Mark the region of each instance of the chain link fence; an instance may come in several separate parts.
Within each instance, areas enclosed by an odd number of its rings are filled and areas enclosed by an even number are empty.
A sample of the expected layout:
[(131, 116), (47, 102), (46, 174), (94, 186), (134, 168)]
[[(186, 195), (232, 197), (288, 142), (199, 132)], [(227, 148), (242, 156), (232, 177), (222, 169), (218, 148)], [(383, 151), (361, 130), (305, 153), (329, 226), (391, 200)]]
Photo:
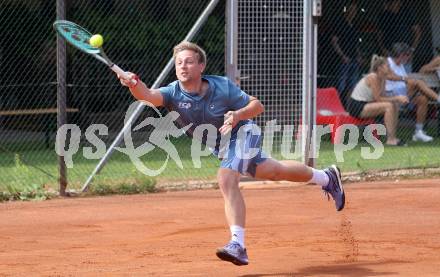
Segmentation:
[(264, 1), (260, 2), (241, 0), (238, 4), (238, 38), (237, 53), (238, 59), (237, 63), (240, 70), (242, 88), (265, 103), (265, 113), (256, 121), (263, 126), (267, 121), (276, 119), (278, 124), (285, 125), (289, 124), (299, 125), (302, 117), (303, 71), (303, 50), (304, 24), (303, 19), (304, 13), (303, 1)]
[[(32, 183), (56, 185), (58, 177), (55, 148), (57, 105), (56, 35), (51, 25), (56, 19), (56, 1), (2, 1), (0, 3), (1, 40), (0, 57), (1, 64), (0, 97), (0, 185), (4, 190), (7, 186), (20, 187)], [(175, 0), (161, 1), (66, 1), (65, 8), (66, 19), (77, 23), (94, 33), (102, 34), (105, 40), (104, 47), (107, 54), (112, 60), (126, 70), (137, 73), (146, 84), (150, 87), (172, 55), (173, 46), (183, 40), (209, 2), (205, 1), (179, 1)], [(115, 75), (98, 61), (67, 44), (67, 123), (78, 125), (80, 133), (80, 144), (73, 158), (73, 167), (68, 169), (69, 188), (78, 188), (91, 173), (102, 155), (86, 136), (87, 128), (94, 124), (103, 124), (108, 131), (94, 134), (108, 147), (123, 126), (125, 113), (134, 99), (126, 88), (122, 87)], [(225, 4), (221, 0), (193, 40), (206, 50), (208, 58), (207, 73), (224, 75), (224, 48)], [(182, 153), (183, 170), (171, 163), (163, 179), (173, 181), (182, 180), (185, 175), (205, 180), (215, 176), (217, 160), (207, 159), (204, 170), (195, 169), (188, 157), (189, 140), (179, 139), (175, 142)], [(119, 182), (134, 178), (142, 178), (126, 155), (116, 152), (97, 179), (107, 182)], [(166, 153), (154, 151), (143, 158), (147, 165), (154, 169), (160, 167), (166, 158)], [(136, 144), (142, 144), (149, 130), (132, 135)], [(90, 147), (95, 159), (85, 159), (83, 151), (84, 147)], [(152, 109), (146, 109), (134, 126), (144, 118), (155, 114)], [(165, 85), (174, 80), (174, 72), (170, 72), (161, 85)]]
[[(384, 123), (387, 128), (388, 137), (380, 136), (383, 143), (395, 144), (397, 141), (406, 142), (407, 147), (386, 146), (379, 159), (368, 160), (362, 157), (359, 148), (355, 148), (357, 155), (347, 155), (344, 164), (350, 163), (351, 169), (385, 169), (415, 167), (440, 167), (439, 149), (440, 143), (439, 105), (438, 94), (440, 90), (439, 74), (436, 70), (440, 63), (435, 64), (425, 71), (423, 66), (430, 63), (437, 54), (440, 36), (440, 22), (438, 16), (440, 5), (438, 1), (423, 0), (419, 1), (396, 0), (376, 1), (357, 0), (350, 1), (325, 0), (323, 4), (323, 16), (319, 20), (318, 91), (318, 122), (329, 118), (329, 109), (338, 106), (356, 116), (356, 110), (365, 112), (357, 115), (356, 119), (369, 120), (378, 123)], [(394, 77), (383, 72), (383, 68), (376, 72), (377, 80), (369, 76), (372, 59), (374, 54), (384, 57), (394, 73)], [(394, 111), (389, 111), (396, 119), (387, 119), (384, 109), (378, 107), (377, 101), (393, 101), (388, 103), (397, 103), (396, 97), (390, 98), (397, 95), (408, 95), (409, 104), (394, 104)], [(378, 84), (377, 90), (381, 96), (389, 98), (372, 99), (377, 104), (369, 104), (369, 111), (363, 109), (352, 99), (368, 101), (363, 95), (365, 90), (373, 91), (374, 84)], [(329, 98), (328, 88), (333, 88), (337, 91), (335, 95), (341, 103)], [(382, 84), (383, 75), (398, 82)], [(392, 129), (396, 129), (396, 140), (390, 141)], [(352, 123), (350, 119), (339, 119), (344, 123)], [(397, 81), (396, 77), (403, 76), (405, 81)], [(404, 43), (408, 47), (409, 51), (401, 48)], [(370, 146), (361, 140), (360, 146)], [(393, 128), (394, 121), (398, 126)]]
[[(0, 0), (0, 77), (0, 190), (37, 183), (56, 187), (58, 182), (57, 155), (54, 150), (56, 132), (57, 100), (56, 35), (51, 26), (56, 18), (56, 0)], [(424, 80), (435, 93), (440, 86), (436, 70), (420, 73), (422, 66), (434, 58), (440, 45), (440, 20), (436, 16), (440, 10), (440, 5), (435, 0), (407, 1), (369, 1), (365, 0), (351, 1), (325, 0), (323, 4), (323, 15), (319, 20), (318, 85), (320, 89), (334, 87), (342, 104), (346, 104), (354, 87), (369, 70), (370, 60), (375, 53), (388, 57), (391, 43), (406, 42), (415, 49), (409, 64), (405, 68), (417, 78)], [(108, 56), (124, 69), (138, 74), (150, 87), (172, 55), (172, 47), (184, 38), (209, 2), (200, 0), (188, 1), (173, 0), (153, 1), (80, 0), (76, 1), (65, 0), (66, 19), (77, 23), (94, 33), (102, 34), (105, 40), (104, 47)], [(240, 7), (244, 10), (239, 22), (245, 32), (239, 34), (239, 55), (243, 59), (241, 84), (245, 90), (254, 88), (264, 104), (271, 108), (270, 117), (289, 121), (289, 114), (301, 106), (301, 99), (288, 91), (301, 89), (302, 47), (301, 25), (300, 8), (292, 6), (290, 1), (261, 1), (256, 4), (243, 1)], [(114, 74), (99, 62), (67, 45), (67, 123), (77, 125), (80, 131), (80, 143), (73, 159), (73, 167), (68, 170), (69, 188), (79, 188), (91, 173), (102, 155), (87, 137), (87, 129), (94, 124), (106, 125), (107, 132), (95, 133), (107, 149), (123, 126), (125, 113), (134, 100), (126, 88), (122, 87)], [(338, 159), (329, 135), (324, 136), (320, 143), (317, 160), (320, 167), (336, 162), (345, 170), (351, 171), (375, 168), (380, 169), (439, 166), (439, 120), (436, 99), (427, 100), (427, 109), (422, 126), (425, 133), (434, 139), (430, 142), (412, 141), (416, 125), (417, 107), (414, 103), (401, 108), (398, 120), (397, 137), (407, 142), (407, 147), (386, 147), (380, 158), (371, 160), (361, 155), (361, 147), (372, 146), (367, 142), (360, 140), (361, 144), (345, 152), (344, 161)], [(225, 75), (225, 0), (220, 2), (193, 40), (206, 50), (208, 58), (207, 73)], [(180, 168), (171, 160), (167, 168), (157, 179), (162, 182), (203, 182), (214, 179), (219, 162), (213, 157), (202, 158), (202, 169), (194, 167), (190, 155), (191, 140), (180, 137), (172, 140), (178, 149), (184, 168)], [(125, 154), (116, 151), (97, 177), (96, 182), (115, 183), (144, 178)], [(141, 160), (152, 169), (160, 168), (167, 156), (165, 152), (154, 150), (144, 156)], [(137, 147), (148, 139), (149, 129), (132, 134)], [(158, 116), (152, 109), (146, 109), (134, 126), (148, 116)], [(254, 60), (264, 56), (266, 62), (278, 62), (270, 67)], [(165, 85), (176, 78), (172, 71), (161, 85)], [(92, 158), (84, 158), (84, 147), (96, 155)], [(399, 7), (405, 15), (389, 16)], [(353, 63), (354, 68), (346, 67), (342, 60)], [(384, 119), (379, 116), (373, 119), (380, 124)], [(257, 15), (265, 15), (260, 22), (256, 22)], [(261, 36), (253, 35), (254, 26)], [(348, 76), (341, 74), (344, 66)], [(295, 115), (294, 121), (298, 122), (300, 115)], [(342, 82), (343, 75), (350, 81)], [(328, 104), (333, 99), (324, 99)], [(318, 104), (318, 118), (321, 110)]]
[[(105, 47), (107, 54), (111, 57), (123, 68), (137, 74), (150, 87), (171, 57), (173, 46), (184, 39), (207, 5), (209, 1), (199, 1), (188, 3), (184, 1), (166, 1), (162, 2), (144, 1), (133, 1), (129, 4), (119, 1), (97, 1), (93, 4), (89, 1), (75, 2), (71, 18), (67, 13), (67, 18), (84, 26), (97, 26), (88, 28), (104, 34), (108, 43)], [(73, 97), (77, 96), (76, 101), (79, 110), (85, 115), (76, 121), (83, 131), (92, 124), (101, 124), (108, 127), (108, 135), (103, 138), (108, 148), (124, 125), (124, 117), (128, 107), (134, 100), (126, 88), (122, 88), (112, 72), (107, 70), (88, 57), (83, 55), (73, 62), (71, 67), (79, 69), (72, 76), (72, 83), (79, 85), (70, 93)], [(214, 178), (217, 160), (207, 158), (203, 170), (194, 168), (190, 155), (191, 141), (183, 136), (173, 141), (179, 153), (184, 168), (180, 168), (172, 159), (168, 163), (166, 151), (158, 149), (145, 154), (142, 158), (144, 165), (154, 171), (166, 164), (166, 169), (158, 179), (163, 182), (184, 182), (192, 179), (202, 182)], [(211, 74), (224, 74), (224, 4), (219, 4), (193, 40), (206, 50), (208, 57), (207, 71)], [(97, 178), (96, 182), (116, 183), (130, 179), (141, 179), (145, 177), (133, 166), (133, 162), (123, 153), (115, 151)], [(92, 172), (99, 159), (86, 159), (80, 151), (76, 156), (78, 162), (69, 172), (69, 186), (74, 187), (84, 181)], [(147, 129), (142, 132), (133, 133), (134, 147), (140, 146), (147, 140), (151, 130)], [(135, 126), (147, 117), (158, 116), (153, 109), (147, 107), (137, 121), (132, 124)], [(163, 86), (176, 79), (173, 69), (160, 85)], [(88, 81), (87, 87), (81, 86), (84, 80)], [(86, 140), (82, 146), (88, 146)]]

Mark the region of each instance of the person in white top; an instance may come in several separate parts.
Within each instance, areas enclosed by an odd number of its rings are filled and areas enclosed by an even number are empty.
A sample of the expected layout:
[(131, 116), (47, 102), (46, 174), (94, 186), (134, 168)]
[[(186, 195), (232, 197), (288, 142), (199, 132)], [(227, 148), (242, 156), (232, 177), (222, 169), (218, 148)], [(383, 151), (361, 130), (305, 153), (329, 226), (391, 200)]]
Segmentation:
[(429, 142), (433, 140), (433, 138), (425, 133), (423, 129), (428, 110), (428, 101), (431, 99), (440, 103), (440, 96), (430, 88), (426, 84), (424, 81), (415, 79), (408, 78), (408, 75), (405, 69), (404, 65), (409, 62), (413, 50), (405, 43), (395, 43), (392, 48), (391, 55), (388, 59), (388, 61), (390, 68), (396, 76), (390, 77), (386, 82), (385, 89), (388, 95), (404, 95), (409, 97), (411, 103), (415, 104), (416, 108), (416, 126), (414, 134), (412, 138), (415, 141)]
[(348, 108), (349, 115), (359, 118), (374, 118), (383, 114), (384, 119), (384, 123), (387, 133), (386, 145), (399, 146), (406, 146), (406, 143), (396, 137), (396, 132), (399, 110), (399, 105), (408, 103), (409, 101), (407, 96), (400, 95), (396, 96), (385, 96), (385, 81), (392, 73), (387, 62), (386, 58), (375, 55), (374, 54), (371, 61), (370, 73), (368, 74), (359, 81), (352, 92)]

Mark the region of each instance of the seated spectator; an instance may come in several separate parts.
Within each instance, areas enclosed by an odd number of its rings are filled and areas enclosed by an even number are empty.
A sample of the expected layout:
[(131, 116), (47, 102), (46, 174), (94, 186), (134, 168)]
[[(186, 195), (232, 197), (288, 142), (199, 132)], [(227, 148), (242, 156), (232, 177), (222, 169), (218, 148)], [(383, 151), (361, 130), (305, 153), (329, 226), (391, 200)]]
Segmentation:
[(400, 140), (396, 137), (396, 128), (398, 120), (399, 104), (405, 104), (409, 101), (407, 97), (402, 95), (396, 96), (385, 96), (385, 81), (391, 72), (387, 62), (386, 58), (373, 55), (369, 74), (362, 78), (357, 84), (352, 92), (348, 108), (349, 115), (359, 118), (374, 118), (383, 115), (384, 117), (384, 122), (387, 132), (387, 136), (386, 145), (401, 146), (406, 145), (404, 141)]
[(440, 102), (440, 98), (439, 95), (426, 85), (425, 81), (408, 78), (408, 76), (404, 66), (410, 59), (413, 50), (405, 43), (395, 43), (392, 48), (391, 55), (388, 59), (388, 63), (392, 72), (394, 72), (387, 78), (385, 91), (389, 96), (400, 95), (407, 96), (416, 108), (416, 125), (414, 134), (412, 138), (415, 141), (429, 142), (433, 140), (433, 138), (425, 133), (423, 129), (428, 110), (428, 105), (429, 99)]

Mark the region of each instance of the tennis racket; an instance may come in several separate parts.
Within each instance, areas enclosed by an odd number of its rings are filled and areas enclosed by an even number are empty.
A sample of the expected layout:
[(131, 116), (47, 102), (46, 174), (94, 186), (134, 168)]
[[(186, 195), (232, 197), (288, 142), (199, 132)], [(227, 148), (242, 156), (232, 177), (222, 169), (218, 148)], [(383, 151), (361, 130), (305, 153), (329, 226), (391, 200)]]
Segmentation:
[(75, 23), (65, 20), (58, 20), (53, 23), (53, 26), (57, 33), (62, 37), (69, 43), (81, 51), (91, 55), (108, 66), (112, 70), (118, 75), (127, 80), (131, 80), (133, 86), (136, 85), (136, 80), (130, 78), (129, 74), (123, 70), (109, 59), (102, 48), (101, 46), (100, 48), (92, 47), (89, 43), (89, 39), (91, 38), (92, 34), (88, 31), (82, 27)]

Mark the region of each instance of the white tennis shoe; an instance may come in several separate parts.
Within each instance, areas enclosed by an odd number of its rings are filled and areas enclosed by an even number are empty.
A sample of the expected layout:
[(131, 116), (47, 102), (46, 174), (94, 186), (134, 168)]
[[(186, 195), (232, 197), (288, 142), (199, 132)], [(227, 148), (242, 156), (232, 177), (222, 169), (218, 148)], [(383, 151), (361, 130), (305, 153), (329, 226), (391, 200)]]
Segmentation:
[(432, 137), (428, 135), (422, 130), (417, 130), (419, 131), (415, 131), (414, 136), (413, 134), (412, 140), (415, 141), (429, 142), (433, 141), (433, 137)]

